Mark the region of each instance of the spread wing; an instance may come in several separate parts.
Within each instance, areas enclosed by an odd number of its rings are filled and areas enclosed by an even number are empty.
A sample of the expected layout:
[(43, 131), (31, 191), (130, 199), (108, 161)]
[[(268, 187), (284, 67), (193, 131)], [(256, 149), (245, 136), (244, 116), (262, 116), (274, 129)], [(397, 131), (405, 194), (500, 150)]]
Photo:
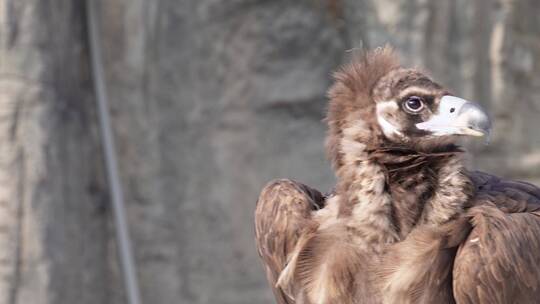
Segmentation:
[(313, 211), (322, 208), (324, 204), (324, 197), (320, 192), (295, 181), (287, 180), (276, 180), (265, 186), (260, 195), (255, 212), (255, 224), (256, 242), (259, 254), (265, 266), (267, 277), (278, 303), (283, 304), (291, 304), (296, 303), (281, 288), (276, 286), (277, 281), (300, 237), (315, 225), (311, 217)]
[(478, 193), (469, 212), (472, 220), (473, 229), (467, 239), (459, 248), (454, 265), (454, 295), (457, 303), (538, 303), (540, 299), (540, 188), (524, 182), (506, 181), (484, 173), (476, 172), (470, 175), (477, 187)]

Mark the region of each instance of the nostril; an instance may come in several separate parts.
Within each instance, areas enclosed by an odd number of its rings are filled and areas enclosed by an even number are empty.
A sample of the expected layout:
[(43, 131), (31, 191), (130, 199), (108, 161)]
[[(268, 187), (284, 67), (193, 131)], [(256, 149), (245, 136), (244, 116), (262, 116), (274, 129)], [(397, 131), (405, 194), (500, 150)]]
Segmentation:
[(450, 114), (451, 113), (455, 112), (455, 108), (451, 108), (450, 110)]

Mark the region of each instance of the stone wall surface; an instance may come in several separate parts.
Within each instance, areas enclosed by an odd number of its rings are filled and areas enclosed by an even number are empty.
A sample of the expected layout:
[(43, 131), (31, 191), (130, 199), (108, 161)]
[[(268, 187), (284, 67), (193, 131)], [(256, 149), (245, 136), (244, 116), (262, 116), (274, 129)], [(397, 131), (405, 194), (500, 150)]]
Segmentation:
[[(335, 181), (323, 150), (325, 93), (331, 82), (331, 72), (348, 59), (351, 48), (374, 48), (388, 43), (396, 47), (404, 63), (424, 68), (458, 95), (480, 102), (490, 110), (496, 125), (490, 145), (468, 142), (471, 166), (504, 176), (540, 182), (540, 10), (540, 2), (532, 0), (300, 0), (296, 1), (242, 0), (100, 0), (98, 13), (105, 71), (129, 220), (144, 303), (221, 303), (225, 304), (274, 303), (254, 247), (252, 217), (257, 194), (265, 183), (275, 177), (289, 177), (325, 191), (330, 189)], [(0, 0), (0, 181), (0, 303), (123, 303), (124, 299), (118, 266), (96, 114), (90, 66), (84, 1)]]

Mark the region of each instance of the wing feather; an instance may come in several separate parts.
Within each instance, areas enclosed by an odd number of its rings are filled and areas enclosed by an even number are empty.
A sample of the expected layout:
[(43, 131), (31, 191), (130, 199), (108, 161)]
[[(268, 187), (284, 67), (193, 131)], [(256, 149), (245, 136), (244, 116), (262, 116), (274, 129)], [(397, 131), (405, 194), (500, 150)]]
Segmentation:
[(290, 180), (283, 179), (273, 181), (264, 187), (258, 200), (255, 215), (255, 226), (256, 242), (259, 254), (265, 266), (267, 277), (278, 303), (283, 304), (295, 304), (294, 298), (290, 296), (293, 292), (281, 286), (277, 286), (277, 282), (281, 273), (287, 264), (300, 239), (316, 228), (316, 224), (312, 217), (312, 212), (324, 207), (324, 196), (318, 191), (300, 183)]
[(530, 184), (522, 182), (506, 181), (484, 173), (475, 172), (471, 177), (476, 184), (478, 191), (473, 203), (473, 207), (468, 211), (474, 228), (466, 240), (460, 247), (457, 253), (454, 265), (453, 276), (454, 281), (453, 285), (455, 298), (457, 303), (537, 303), (540, 298), (540, 188)]

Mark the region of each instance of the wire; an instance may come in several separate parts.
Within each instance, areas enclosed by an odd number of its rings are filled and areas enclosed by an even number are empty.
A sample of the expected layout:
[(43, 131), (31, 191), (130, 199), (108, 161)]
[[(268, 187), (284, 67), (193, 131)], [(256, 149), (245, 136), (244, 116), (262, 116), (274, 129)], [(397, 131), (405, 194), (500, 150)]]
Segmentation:
[(106, 85), (104, 79), (103, 65), (98, 25), (96, 21), (96, 0), (86, 0), (87, 22), (90, 52), (92, 73), (96, 98), (99, 122), (108, 181), (110, 189), (114, 216), (116, 236), (119, 252), (119, 256), (123, 277), (127, 300), (127, 304), (141, 304), (140, 292), (127, 222), (126, 218), (123, 192), (118, 170), (118, 164), (115, 149), (114, 139), (111, 126), (106, 89)]

